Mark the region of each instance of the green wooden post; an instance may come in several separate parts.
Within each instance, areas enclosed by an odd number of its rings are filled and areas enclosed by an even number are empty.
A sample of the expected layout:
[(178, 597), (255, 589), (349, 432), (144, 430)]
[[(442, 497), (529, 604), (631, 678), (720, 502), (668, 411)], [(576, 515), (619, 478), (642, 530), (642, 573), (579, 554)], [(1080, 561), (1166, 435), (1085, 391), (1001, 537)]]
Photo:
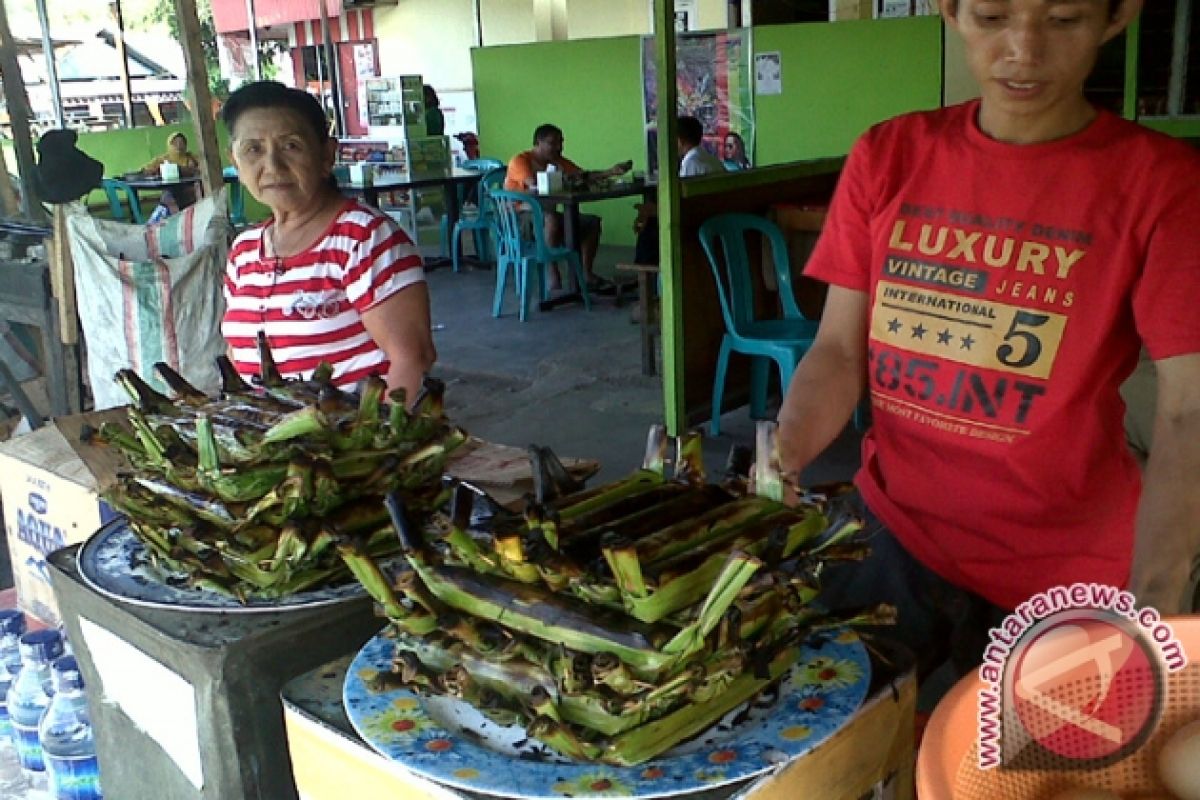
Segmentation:
[(677, 174), (678, 148), (676, 139), (677, 125), (677, 102), (675, 12), (673, 0), (655, 0), (655, 51), (657, 71), (658, 112), (657, 116), (658, 208), (660, 244), (661, 306), (661, 344), (663, 356), (662, 374), (665, 424), (670, 435), (678, 435), (685, 419), (683, 391), (683, 376), (685, 360), (682, 330), (682, 242), (679, 229), (681, 185)]

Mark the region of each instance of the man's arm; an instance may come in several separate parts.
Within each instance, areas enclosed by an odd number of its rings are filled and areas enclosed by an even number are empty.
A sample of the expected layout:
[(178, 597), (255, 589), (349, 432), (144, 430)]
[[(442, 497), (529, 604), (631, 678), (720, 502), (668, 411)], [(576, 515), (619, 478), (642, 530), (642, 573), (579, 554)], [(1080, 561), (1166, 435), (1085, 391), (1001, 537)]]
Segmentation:
[(781, 453), (781, 467), (786, 474), (797, 474), (822, 452), (841, 431), (850, 417), (864, 389), (866, 370), (868, 300), (865, 292), (830, 285), (815, 343), (797, 367), (778, 416)]
[(1156, 361), (1158, 395), (1150, 454), (1144, 476), (1144, 486), (1136, 520), (1133, 568), (1130, 586), (1140, 603), (1154, 606), (1164, 613), (1191, 612), (1191, 598), (1185, 596), (1193, 561), (1200, 552), (1200, 492), (1196, 489), (1200, 474), (1200, 353)]
[(425, 374), (436, 360), (436, 351), (432, 338), (428, 287), (423, 281), (402, 289), (362, 314), (363, 324), (370, 336), (386, 354), (391, 364), (386, 379), (389, 389), (404, 388), (410, 406), (416, 398)]

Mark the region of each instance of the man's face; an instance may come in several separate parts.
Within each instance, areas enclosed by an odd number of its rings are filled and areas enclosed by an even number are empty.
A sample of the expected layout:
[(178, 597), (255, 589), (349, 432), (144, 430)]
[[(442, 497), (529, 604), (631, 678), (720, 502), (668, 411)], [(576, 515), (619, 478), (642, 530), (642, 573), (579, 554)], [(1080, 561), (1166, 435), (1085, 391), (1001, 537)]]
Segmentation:
[(538, 140), (534, 149), (539, 158), (545, 161), (553, 161), (562, 157), (564, 139), (560, 134), (552, 133)]
[(964, 39), (969, 67), (983, 91), (980, 123), (985, 132), (1001, 140), (1021, 142), (1044, 141), (1069, 135), (1090, 118), (1091, 111), (1083, 97), (1083, 86), (1094, 65), (1100, 47), (1126, 27), (1141, 0), (1127, 0), (1110, 16), (1107, 0), (957, 0), (942, 0), (943, 14)]

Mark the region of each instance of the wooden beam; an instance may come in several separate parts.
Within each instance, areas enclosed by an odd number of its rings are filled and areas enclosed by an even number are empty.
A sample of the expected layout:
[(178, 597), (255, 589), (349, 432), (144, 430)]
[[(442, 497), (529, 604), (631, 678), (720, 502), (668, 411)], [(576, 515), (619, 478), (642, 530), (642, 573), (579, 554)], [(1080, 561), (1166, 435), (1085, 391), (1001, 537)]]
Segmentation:
[(677, 175), (678, 145), (676, 140), (678, 99), (676, 54), (675, 9), (673, 0), (655, 0), (655, 48), (658, 108), (657, 117), (658, 203), (662, 292), (661, 343), (663, 354), (663, 389), (666, 425), (670, 435), (679, 435), (686, 418), (683, 387), (685, 362), (683, 337), (682, 244), (679, 225), (681, 184)]
[(0, 0), (0, 78), (7, 103), (19, 176), (21, 180), (21, 210), (24, 216), (36, 222), (45, 222), (46, 216), (40, 201), (36, 178), (36, 170), (30, 124), (30, 107), (18, 61), (17, 50), (9, 26), (4, 2)]
[(53, 206), (53, 233), (50, 250), (48, 254), (52, 293), (57, 301), (60, 339), (64, 345), (73, 345), (78, 343), (78, 322), (73, 264), (69, 243), (69, 232), (67, 228), (65, 206), (60, 204)]
[(122, 91), (122, 102), (126, 128), (135, 128), (133, 111), (131, 81), (125, 42), (125, 33), (121, 0), (112, 0), (110, 8), (112, 12), (116, 28), (114, 39), (114, 43), (118, 58)]
[(222, 168), (211, 94), (209, 90), (207, 69), (201, 44), (201, 33), (195, 0), (174, 0), (186, 65), (186, 77), (198, 141), (198, 158), (200, 162), (200, 175), (205, 194), (211, 196), (222, 187)]
[(3, 148), (0, 148), (0, 213), (6, 216), (15, 216), (19, 210), (19, 201), (11, 182), (7, 179), (8, 173)]

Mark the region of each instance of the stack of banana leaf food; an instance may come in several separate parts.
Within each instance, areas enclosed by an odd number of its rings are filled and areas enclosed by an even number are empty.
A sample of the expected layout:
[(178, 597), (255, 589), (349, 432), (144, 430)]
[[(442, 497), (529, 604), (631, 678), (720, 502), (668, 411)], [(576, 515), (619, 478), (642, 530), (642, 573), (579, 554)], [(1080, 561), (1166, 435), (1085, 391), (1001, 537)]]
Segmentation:
[(851, 540), (862, 524), (833, 500), (813, 499), (794, 507), (781, 503), (779, 481), (759, 477), (754, 494), (740, 478), (710, 485), (704, 476), (699, 435), (679, 439), (673, 475), (666, 476), (667, 438), (660, 427), (652, 431), (643, 468), (615, 483), (562, 496), (530, 499), (522, 515), (495, 518), (484, 530), (470, 527), (471, 492), (459, 486), (442, 527), (422, 526), (398, 494), (387, 498), (409, 568), (390, 581), (369, 556), (348, 543), (341, 546), (347, 562), (383, 608), (396, 646), (392, 669), (375, 680), (379, 691), (404, 686), (423, 694), (450, 696), (472, 704), (497, 723), (523, 725), (528, 734), (571, 759), (630, 766), (651, 759), (717, 723), (722, 717), (790, 672), (802, 645), (814, 631), (855, 622), (874, 624), (890, 621), (892, 610), (881, 606), (851, 618), (833, 619), (813, 606), (824, 562), (862, 558), (866, 548)]
[(261, 386), (254, 388), (243, 381), (226, 358), (217, 359), (223, 385), (219, 398), (205, 396), (164, 363), (154, 366), (174, 398), (159, 393), (130, 369), (115, 376), (134, 401), (128, 412), (129, 427), (107, 424), (98, 431), (102, 440), (123, 450), (130, 466), (104, 498), (127, 517), (130, 526), (160, 568), (185, 577), (190, 585), (246, 599), (268, 600), (352, 579), (335, 545), (350, 542), (354, 550), (378, 558), (399, 550), (382, 497), (396, 491), (417, 520), (429, 514), (448, 499), (441, 481), (446, 455), (466, 439), (462, 431), (449, 425), (443, 415), (441, 382), (427, 380), (411, 411), (401, 390), (386, 396), (386, 383), (376, 375), (364, 381), (357, 396), (333, 386), (329, 364), (319, 365), (310, 381), (286, 380), (280, 376), (264, 338), (260, 334)]

